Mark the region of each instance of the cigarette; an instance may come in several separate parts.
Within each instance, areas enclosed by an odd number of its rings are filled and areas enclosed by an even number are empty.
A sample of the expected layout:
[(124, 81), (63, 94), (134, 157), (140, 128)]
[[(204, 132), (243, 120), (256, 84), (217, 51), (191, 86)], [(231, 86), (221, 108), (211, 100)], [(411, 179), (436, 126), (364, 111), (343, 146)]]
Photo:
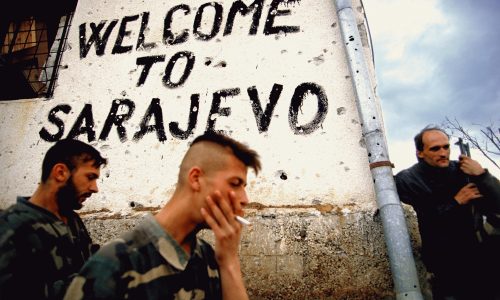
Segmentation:
[(235, 217), (238, 222), (243, 225), (251, 225), (251, 222), (247, 220), (242, 217), (238, 216)]

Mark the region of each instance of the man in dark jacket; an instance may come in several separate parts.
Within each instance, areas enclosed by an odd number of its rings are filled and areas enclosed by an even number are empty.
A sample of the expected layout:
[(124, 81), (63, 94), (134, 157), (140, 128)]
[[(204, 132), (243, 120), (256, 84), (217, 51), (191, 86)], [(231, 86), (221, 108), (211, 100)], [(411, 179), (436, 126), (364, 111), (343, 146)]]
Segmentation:
[(46, 154), (42, 166), (41, 182), (31, 197), (18, 197), (17, 203), (11, 206), (0, 214), (0, 299), (57, 299), (63, 297), (66, 287), (95, 249), (90, 237), (81, 219), (74, 211), (82, 207), (82, 203), (94, 193), (98, 192), (97, 183), (100, 172), (100, 166), (107, 162), (92, 146), (76, 140), (61, 140), (51, 147)]
[(435, 127), (425, 127), (415, 138), (416, 153), (419, 161), (413, 166), (398, 173), (395, 178), (399, 196), (401, 201), (412, 206), (417, 215), (422, 243), (422, 257), (428, 271), (434, 273), (433, 286), (434, 300), (445, 299), (492, 299), (492, 285), (486, 269), (492, 258), (486, 255), (494, 251), (487, 251), (484, 240), (483, 216), (498, 213), (500, 209), (500, 185), (497, 179), (493, 176), (476, 161), (462, 154), (457, 161), (449, 161), (450, 150), (449, 137), (443, 130)]

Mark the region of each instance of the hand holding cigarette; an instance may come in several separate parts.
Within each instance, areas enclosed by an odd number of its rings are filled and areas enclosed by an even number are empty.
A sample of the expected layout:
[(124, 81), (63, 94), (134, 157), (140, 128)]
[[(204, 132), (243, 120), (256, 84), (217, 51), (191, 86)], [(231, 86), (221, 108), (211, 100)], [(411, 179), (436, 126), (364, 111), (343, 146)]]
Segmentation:
[(225, 198), (219, 190), (206, 197), (207, 208), (201, 208), (201, 213), (205, 220), (205, 221), (213, 232), (215, 237), (215, 256), (219, 266), (239, 262), (238, 252), (243, 224), (251, 223), (236, 214), (234, 212), (241, 212), (241, 206), (238, 207), (236, 196), (234, 192), (228, 192), (228, 198)]

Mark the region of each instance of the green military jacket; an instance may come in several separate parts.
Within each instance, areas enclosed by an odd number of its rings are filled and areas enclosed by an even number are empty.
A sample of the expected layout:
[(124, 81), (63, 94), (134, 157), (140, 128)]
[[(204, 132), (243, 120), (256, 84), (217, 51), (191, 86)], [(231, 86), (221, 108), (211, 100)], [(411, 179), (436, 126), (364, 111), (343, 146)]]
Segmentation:
[(135, 229), (125, 234), (120, 238), (106, 244), (86, 263), (79, 274), (73, 281), (67, 291), (65, 299), (209, 299), (221, 299), (221, 286), (218, 268), (212, 247), (202, 239), (197, 239), (190, 256), (181, 247), (157, 222), (151, 214), (147, 214)]
[(91, 254), (92, 244), (91, 239), (82, 221), (76, 213), (68, 217), (68, 225), (63, 222), (50, 212), (29, 202), (27, 198), (18, 197), (17, 203), (0, 213), (0, 299), (61, 299), (64, 295), (65, 290), (73, 277), (80, 269)]

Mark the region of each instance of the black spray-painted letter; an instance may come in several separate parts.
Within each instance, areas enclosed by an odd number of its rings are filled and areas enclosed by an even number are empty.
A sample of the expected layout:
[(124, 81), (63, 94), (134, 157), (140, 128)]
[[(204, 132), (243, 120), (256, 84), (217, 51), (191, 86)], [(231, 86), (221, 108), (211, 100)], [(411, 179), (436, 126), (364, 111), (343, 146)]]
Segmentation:
[[(86, 133), (88, 142), (94, 141), (96, 136), (94, 128), (94, 122), (92, 110), (92, 104), (85, 104), (85, 105), (69, 133), (68, 134), (67, 138), (74, 139), (80, 135)], [(82, 126), (84, 122), (85, 122), (85, 126)]]
[(138, 57), (136, 60), (136, 63), (139, 67), (139, 65), (143, 65), (144, 67), (140, 75), (139, 79), (137, 83), (137, 87), (143, 85), (146, 79), (153, 64), (157, 63), (158, 62), (163, 62), (165, 59), (165, 55), (159, 55), (157, 56)]
[(86, 39), (86, 23), (81, 24), (79, 27), (80, 55), (81, 60), (86, 57), (89, 51), (92, 44), (95, 43), (96, 55), (101, 57), (104, 53), (110, 35), (113, 29), (117, 25), (118, 20), (114, 19), (116, 20), (112, 20), (106, 29), (101, 39), (100, 33), (106, 23), (106, 20), (101, 21), (97, 27), (95, 23), (90, 23), (90, 27), (92, 31), (92, 33), (87, 42)]
[(143, 12), (142, 15), (141, 27), (140, 29), (136, 47), (137, 50), (142, 50), (140, 49), (148, 50), (152, 49), (156, 47), (156, 43), (152, 42), (153, 43), (146, 43), (145, 40), (145, 33), (148, 28), (149, 16), (149, 12)]
[(64, 122), (59, 118), (55, 115), (60, 111), (67, 114), (71, 111), (71, 106), (66, 104), (60, 104), (51, 109), (48, 115), (48, 120), (53, 124), (57, 126), (58, 130), (55, 134), (51, 134), (44, 126), (39, 132), (39, 134), (42, 139), (48, 142), (55, 142), (59, 140), (63, 136), (64, 132)]
[(115, 43), (114, 48), (113, 46), (112, 54), (120, 54), (129, 52), (133, 49), (133, 45), (123, 46), (122, 43), (124, 38), (130, 36), (131, 32), (131, 31), (127, 30), (127, 24), (138, 19), (140, 15), (135, 15), (133, 16), (125, 16), (122, 20)]
[(239, 12), (242, 16), (246, 16), (250, 11), (254, 11), (252, 18), (252, 23), (249, 31), (249, 35), (255, 35), (257, 32), (261, 15), (262, 15), (262, 11), (263, 5), (264, 0), (256, 0), (248, 7), (243, 1), (239, 0), (232, 4), (230, 11), (228, 15), (226, 24), (223, 35), (225, 36), (231, 34), (236, 14)]
[(258, 129), (260, 133), (265, 132), (268, 130), (274, 109), (279, 99), (283, 86), (278, 84), (274, 84), (272, 90), (270, 94), (269, 101), (266, 106), (265, 110), (262, 109), (262, 105), (259, 99), (258, 92), (255, 86), (249, 87), (247, 91), (250, 98), (252, 107), (257, 124)]
[(184, 15), (190, 14), (190, 10), (189, 6), (184, 4), (180, 4), (171, 8), (168, 12), (165, 18), (164, 23), (163, 42), (167, 45), (172, 45), (181, 43), (185, 42), (188, 38), (189, 34), (187, 29), (183, 29), (177, 36), (173, 33), (171, 29), (172, 23), (172, 17), (175, 11), (179, 10), (183, 10)]
[[(289, 109), (289, 124), (294, 134), (298, 135), (302, 135), (309, 134), (315, 131), (321, 125), (325, 118), (328, 110), (328, 101), (325, 93), (322, 87), (314, 83), (302, 83), (296, 88), (293, 96), (291, 102)], [(305, 96), (310, 93), (316, 96), (318, 100), (318, 108), (315, 116), (312, 121), (306, 124), (302, 125), (298, 125), (298, 116), (299, 108), (302, 106)]]
[[(211, 39), (216, 36), (220, 29), (222, 21), (223, 8), (222, 5), (216, 2), (209, 2), (200, 6), (195, 17), (194, 23), (193, 34), (197, 39), (207, 41)], [(200, 31), (201, 23), (206, 6), (207, 7), (211, 7), (215, 10), (215, 14), (213, 20), (212, 28), (210, 33), (204, 33)]]
[[(127, 141), (126, 130), (122, 123), (127, 120), (131, 117), (135, 108), (135, 103), (128, 99), (115, 99), (112, 104), (112, 106), (106, 120), (101, 133), (98, 140), (105, 141), (108, 137), (109, 133), (113, 125), (116, 125), (117, 129), (117, 132), (121, 142)], [(118, 111), (121, 107), (126, 108), (127, 112), (124, 114), (118, 114)]]
[(179, 128), (179, 122), (170, 122), (169, 125), (170, 133), (175, 137), (181, 139), (187, 139), (192, 133), (197, 123), (197, 119), (199, 108), (199, 98), (200, 98), (199, 94), (191, 94), (191, 103), (190, 107), (188, 125), (186, 131)]
[[(165, 86), (171, 88), (175, 88), (180, 86), (186, 81), (190, 74), (193, 68), (195, 61), (195, 57), (193, 53), (188, 51), (177, 52), (174, 56), (172, 56), (167, 65), (165, 70), (165, 74), (163, 77), (163, 82)], [(187, 60), (186, 65), (181, 76), (177, 81), (178, 82), (173, 82), (171, 78), (173, 69), (176, 63), (180, 58), (184, 58)]]
[(295, 1), (287, 0), (273, 0), (270, 6), (264, 29), (264, 34), (267, 35), (283, 33), (295, 33), (300, 31), (300, 26), (274, 26), (274, 22), (276, 17), (283, 16), (287, 16), (291, 14), (291, 11), (288, 9), (282, 10), (278, 9), (279, 5), (282, 4), (286, 5)]
[[(133, 138), (136, 142), (137, 141), (143, 138), (145, 134), (153, 131), (157, 131), (156, 132), (157, 137), (160, 142), (164, 142), (167, 138), (165, 134), (163, 119), (162, 109), (160, 105), (160, 99), (156, 98), (153, 98), (140, 124), (140, 131), (136, 132)], [(148, 125), (149, 121), (150, 121), (152, 116), (154, 117), (155, 123), (154, 125)]]
[(215, 126), (217, 118), (221, 116), (229, 116), (231, 112), (231, 107), (220, 107), (222, 97), (223, 98), (232, 97), (240, 94), (240, 88), (234, 88), (232, 89), (227, 89), (218, 91), (213, 94), (213, 99), (212, 104), (208, 118), (207, 123), (206, 131), (209, 132), (209, 131), (224, 132), (221, 130), (215, 130)]

